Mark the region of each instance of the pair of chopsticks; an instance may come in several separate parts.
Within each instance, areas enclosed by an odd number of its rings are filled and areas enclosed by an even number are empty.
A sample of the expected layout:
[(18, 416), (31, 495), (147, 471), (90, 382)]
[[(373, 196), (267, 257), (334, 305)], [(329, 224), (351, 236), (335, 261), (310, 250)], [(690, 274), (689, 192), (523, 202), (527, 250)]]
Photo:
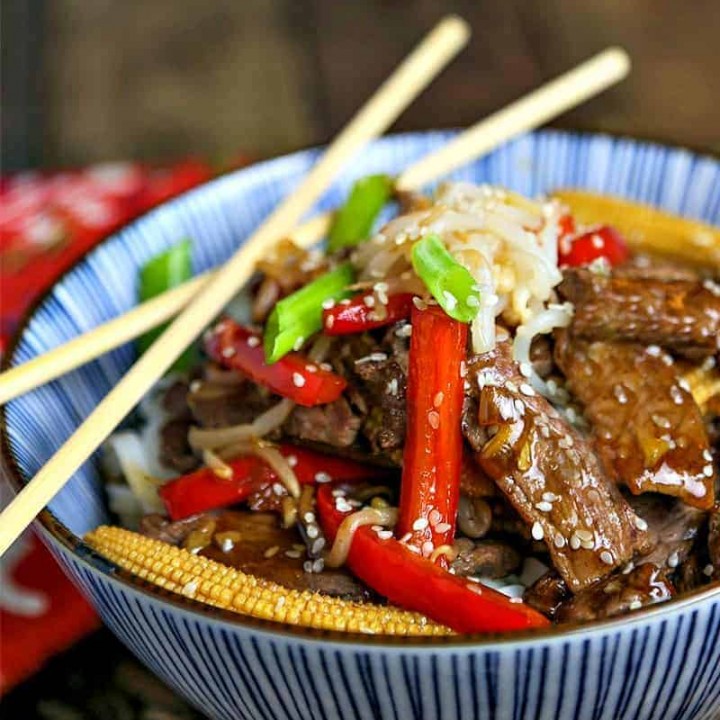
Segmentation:
[[(5, 374), (0, 383), (3, 401), (53, 379), (177, 315), (174, 321), (0, 515), (0, 556), (42, 509), (197, 336), (245, 284), (270, 243), (291, 234), (305, 246), (320, 240), (328, 227), (329, 216), (320, 216), (293, 234), (292, 228), (321, 195), (344, 164), (367, 142), (383, 133), (400, 113), (468, 41), (469, 27), (460, 18), (448, 17), (437, 26), (382, 85), (334, 141), (300, 185), (274, 211), (222, 268), (193, 280), (155, 299), (71, 342)], [(628, 56), (620, 49), (610, 49), (483, 121), (405, 171), (397, 181), (398, 188), (415, 189), (465, 163), (523, 131), (530, 130), (621, 80), (629, 70)]]

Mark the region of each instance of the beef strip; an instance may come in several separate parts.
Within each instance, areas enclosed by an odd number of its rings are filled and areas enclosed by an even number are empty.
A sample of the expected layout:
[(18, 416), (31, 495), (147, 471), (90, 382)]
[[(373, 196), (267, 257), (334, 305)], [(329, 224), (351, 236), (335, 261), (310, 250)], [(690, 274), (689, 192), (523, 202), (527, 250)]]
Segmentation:
[(524, 602), (553, 620), (558, 609), (571, 595), (566, 583), (555, 570), (551, 570), (543, 575), (525, 590), (523, 597)]
[(521, 564), (522, 559), (519, 552), (509, 544), (495, 540), (485, 540), (475, 543), (468, 539), (463, 538), (456, 542), (456, 547), (459, 551), (458, 556), (450, 565), (455, 574), (462, 576), (474, 576), (498, 579), (506, 576), (518, 570)]
[(638, 527), (638, 518), (605, 473), (586, 440), (559, 415), (546, 399), (532, 391), (511, 357), (511, 345), (501, 341), (493, 351), (471, 358), (468, 364), (469, 392), (478, 395), (477, 423), (485, 430), (486, 442), (479, 444), (473, 434), (465, 435), (473, 446), (480, 466), (495, 482), (526, 522), (531, 525), (535, 540), (544, 539), (554, 564), (571, 589), (576, 592), (598, 581), (631, 558), (642, 534)]
[(641, 607), (670, 599), (675, 593), (675, 589), (667, 576), (667, 572), (651, 564), (644, 564), (634, 568), (627, 574), (614, 575), (562, 602), (557, 610), (556, 617), (557, 622), (584, 622), (621, 615)]
[[(311, 591), (358, 601), (374, 599), (371, 592), (344, 569), (327, 569), (318, 573), (308, 573), (303, 570), (303, 564), (306, 559), (301, 538), (295, 529), (282, 529), (276, 516), (268, 513), (229, 511), (224, 511), (217, 516), (215, 536), (233, 534), (232, 546), (223, 549), (215, 543), (202, 550), (201, 554), (250, 574), (265, 578), (291, 589)], [(272, 558), (265, 557), (269, 549), (278, 548)]]
[(306, 407), (296, 406), (283, 427), (283, 433), (298, 440), (322, 443), (334, 447), (347, 447), (352, 445), (356, 440), (362, 421), (360, 415), (356, 414), (345, 397), (341, 398), (329, 404), (312, 407)]
[(244, 380), (238, 376), (239, 381), (230, 384), (209, 379), (196, 381), (188, 395), (188, 403), (196, 423), (203, 427), (219, 427), (252, 422), (258, 416), (278, 401), (278, 397), (271, 394), (264, 388), (248, 380)]
[(183, 474), (191, 472), (200, 466), (200, 462), (190, 445), (188, 439), (188, 433), (192, 423), (184, 419), (174, 419), (165, 423), (160, 430), (160, 445), (159, 460), (165, 466)]
[[(289, 589), (306, 590), (358, 601), (377, 600), (373, 593), (343, 569), (333, 570), (328, 569), (318, 573), (306, 573), (302, 566), (306, 559), (301, 538), (295, 529), (282, 529), (276, 515), (264, 512), (224, 511), (216, 515), (202, 514), (180, 521), (172, 522), (159, 515), (147, 515), (141, 521), (140, 532), (149, 537), (178, 546), (185, 545), (191, 535), (201, 529), (210, 528), (212, 535), (201, 547), (200, 554), (253, 575), (271, 580)], [(273, 557), (265, 557), (269, 550), (274, 551)]]
[(640, 497), (630, 498), (629, 502), (638, 516), (648, 524), (648, 549), (636, 560), (636, 564), (649, 563), (672, 570), (685, 563), (692, 551), (708, 514), (677, 500), (656, 494), (648, 494)]
[(576, 337), (592, 340), (620, 340), (637, 342), (644, 345), (657, 345), (692, 359), (703, 358), (717, 353), (720, 348), (720, 293), (710, 281), (701, 282), (684, 280), (664, 281), (623, 277), (607, 277), (583, 268), (564, 270), (564, 279), (558, 289), (561, 295), (575, 305), (575, 311), (569, 332)]
[(714, 484), (709, 442), (700, 411), (684, 381), (680, 379), (664, 353), (631, 343), (593, 342), (578, 340), (561, 331), (557, 333), (556, 360), (566, 377), (568, 390), (584, 405), (584, 413), (592, 428), (595, 446), (607, 469), (616, 481), (625, 484), (635, 495), (651, 491), (679, 497), (689, 504), (705, 509), (712, 506)]
[(333, 360), (336, 370), (345, 376), (351, 384), (350, 396), (360, 411), (365, 411), (361, 426), (361, 433), (368, 440), (372, 453), (386, 457), (399, 465), (401, 460), (405, 434), (406, 416), (406, 388), (408, 343), (401, 330), (405, 323), (398, 323), (390, 328), (379, 341), (373, 335), (366, 333), (345, 338), (338, 344)]

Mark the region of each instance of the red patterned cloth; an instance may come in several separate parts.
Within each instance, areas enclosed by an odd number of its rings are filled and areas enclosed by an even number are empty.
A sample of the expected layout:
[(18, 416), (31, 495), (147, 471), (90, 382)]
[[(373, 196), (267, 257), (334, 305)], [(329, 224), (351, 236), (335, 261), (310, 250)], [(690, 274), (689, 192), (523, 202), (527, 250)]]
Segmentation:
[[(34, 299), (81, 256), (114, 229), (157, 204), (206, 180), (213, 174), (206, 163), (190, 160), (171, 167), (159, 169), (130, 163), (93, 166), (85, 169), (56, 173), (23, 173), (0, 180), (0, 353), (22, 316)], [(62, 650), (97, 626), (98, 621), (90, 607), (73, 587), (39, 540), (28, 530), (0, 561), (0, 695), (40, 667), (51, 655)], [(0, 504), (9, 499), (5, 488)]]

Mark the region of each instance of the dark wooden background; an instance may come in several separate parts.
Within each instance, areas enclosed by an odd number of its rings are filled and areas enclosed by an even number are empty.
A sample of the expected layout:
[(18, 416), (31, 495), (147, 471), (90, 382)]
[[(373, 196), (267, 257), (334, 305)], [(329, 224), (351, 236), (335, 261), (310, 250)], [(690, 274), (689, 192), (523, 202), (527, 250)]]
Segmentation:
[(556, 121), (557, 126), (627, 133), (708, 150), (720, 150), (717, 109), (720, 98), (720, 2), (714, 0), (224, 0), (3, 0), (3, 167), (73, 165), (116, 158), (168, 159), (194, 153), (221, 160), (243, 151), (256, 156), (271, 155), (328, 140), (426, 30), (442, 15), (454, 10), (473, 24), (473, 43), (444, 74), (398, 121), (396, 130), (467, 125), (610, 44), (624, 45), (634, 58), (634, 73), (623, 85)]

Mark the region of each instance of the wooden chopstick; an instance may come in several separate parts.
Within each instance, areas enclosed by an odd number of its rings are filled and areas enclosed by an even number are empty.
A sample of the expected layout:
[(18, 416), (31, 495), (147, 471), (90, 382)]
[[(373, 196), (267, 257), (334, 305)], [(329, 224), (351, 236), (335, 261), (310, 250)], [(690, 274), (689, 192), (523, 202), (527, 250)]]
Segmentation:
[[(610, 48), (471, 127), (438, 150), (428, 155), (404, 171), (395, 182), (397, 187), (410, 190), (418, 189), (497, 147), (523, 131), (533, 129), (624, 78), (629, 70), (629, 58), (622, 49)], [(0, 374), (0, 405), (64, 374), (139, 336), (174, 317), (192, 298), (212, 273), (208, 273), (137, 306), (132, 310), (34, 359)], [(296, 243), (305, 247), (313, 245), (325, 236), (331, 220), (331, 214), (327, 213), (315, 217), (294, 230), (291, 236)]]
[(180, 355), (232, 298), (253, 273), (256, 263), (267, 249), (268, 244), (289, 233), (320, 196), (340, 170), (368, 141), (384, 132), (407, 106), (466, 43), (469, 37), (469, 27), (462, 19), (450, 16), (438, 24), (380, 87), (332, 143), (298, 187), (276, 208), (246, 242), (213, 277), (212, 283), (205, 283), (192, 301), (143, 355), (0, 515), (0, 557), (29, 524)]

